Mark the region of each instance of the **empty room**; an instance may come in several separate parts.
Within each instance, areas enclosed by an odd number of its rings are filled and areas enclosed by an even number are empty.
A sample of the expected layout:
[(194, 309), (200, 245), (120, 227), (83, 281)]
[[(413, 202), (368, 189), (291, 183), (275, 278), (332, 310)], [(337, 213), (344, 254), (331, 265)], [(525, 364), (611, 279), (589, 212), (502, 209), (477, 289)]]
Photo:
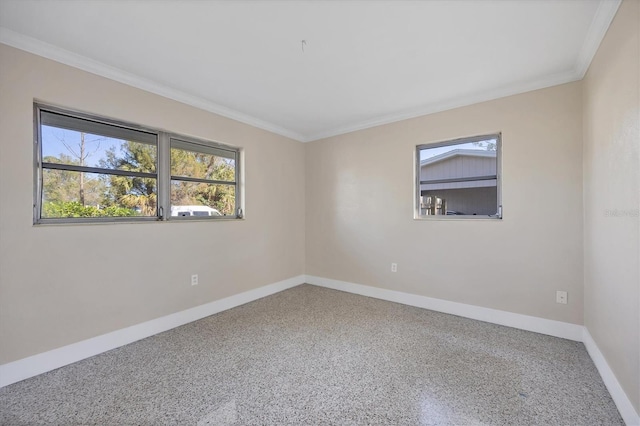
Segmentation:
[(640, 425), (640, 0), (434, 0), (416, 1), (0, 0), (0, 425)]

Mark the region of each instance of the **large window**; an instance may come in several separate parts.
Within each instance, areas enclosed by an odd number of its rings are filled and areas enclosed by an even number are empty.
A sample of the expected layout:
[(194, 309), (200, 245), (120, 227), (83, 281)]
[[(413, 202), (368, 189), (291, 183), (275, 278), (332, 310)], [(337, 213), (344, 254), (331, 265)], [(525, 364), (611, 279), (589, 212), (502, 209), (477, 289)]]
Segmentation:
[(36, 126), (34, 223), (166, 220), (238, 218), (243, 215), (238, 201), (239, 149), (216, 143), (189, 138), (94, 117), (35, 104)]
[(421, 218), (441, 217), (458, 218), (501, 218), (502, 214), (500, 165), (501, 161), (501, 134), (493, 134), (417, 146), (416, 165), (416, 217)]

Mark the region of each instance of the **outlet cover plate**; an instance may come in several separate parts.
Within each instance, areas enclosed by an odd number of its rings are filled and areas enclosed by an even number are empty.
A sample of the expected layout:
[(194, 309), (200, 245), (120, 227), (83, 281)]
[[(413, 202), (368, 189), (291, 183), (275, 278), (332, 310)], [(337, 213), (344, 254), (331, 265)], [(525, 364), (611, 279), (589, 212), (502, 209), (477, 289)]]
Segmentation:
[(566, 291), (557, 291), (556, 294), (556, 303), (563, 304), (567, 304), (568, 300), (568, 296)]

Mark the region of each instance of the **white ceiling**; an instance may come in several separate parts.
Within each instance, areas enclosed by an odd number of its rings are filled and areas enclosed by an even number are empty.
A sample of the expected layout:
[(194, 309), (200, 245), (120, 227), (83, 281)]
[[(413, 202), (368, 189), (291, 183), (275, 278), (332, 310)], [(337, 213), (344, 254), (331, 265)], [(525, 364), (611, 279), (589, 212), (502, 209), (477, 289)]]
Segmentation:
[(0, 42), (13, 46), (302, 141), (307, 141), (433, 112), (581, 79), (618, 7), (621, 0), (509, 0), (351, 1), (122, 1), (0, 0)]

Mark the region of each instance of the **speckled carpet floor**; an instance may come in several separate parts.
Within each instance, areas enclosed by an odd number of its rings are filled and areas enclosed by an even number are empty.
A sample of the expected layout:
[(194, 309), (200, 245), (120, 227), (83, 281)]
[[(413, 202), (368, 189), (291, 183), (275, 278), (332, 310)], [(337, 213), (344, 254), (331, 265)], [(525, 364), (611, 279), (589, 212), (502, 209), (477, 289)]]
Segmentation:
[(312, 286), (303, 285), (251, 303), (0, 389), (0, 424), (7, 425), (321, 425), (611, 425), (624, 424), (595, 367), (581, 343)]

